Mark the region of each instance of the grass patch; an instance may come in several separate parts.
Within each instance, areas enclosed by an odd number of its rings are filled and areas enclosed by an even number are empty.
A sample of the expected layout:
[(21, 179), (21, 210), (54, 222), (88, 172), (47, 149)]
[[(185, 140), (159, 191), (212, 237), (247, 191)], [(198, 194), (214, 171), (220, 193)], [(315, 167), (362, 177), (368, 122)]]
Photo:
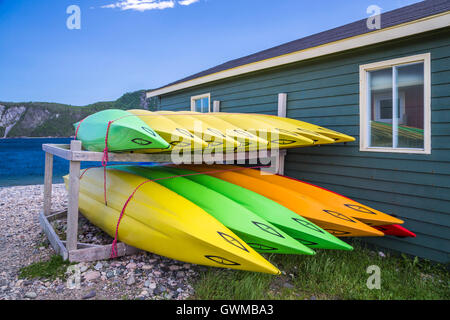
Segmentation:
[(34, 263), (20, 269), (19, 278), (24, 279), (32, 279), (41, 278), (51, 280), (58, 278), (64, 278), (67, 267), (72, 264), (68, 261), (64, 261), (60, 255), (54, 255), (47, 261), (42, 261)]
[[(272, 255), (266, 257), (284, 273), (280, 276), (274, 276), (249, 272), (210, 268), (201, 273), (200, 277), (193, 285), (195, 293), (194, 299), (332, 299), (450, 299), (450, 275), (445, 266), (434, 264), (417, 258), (411, 259), (405, 256), (393, 256), (388, 253), (383, 258), (360, 242), (354, 242), (354, 251), (318, 250), (316, 256), (290, 255)], [(366, 284), (370, 275), (366, 271), (371, 264), (379, 267), (381, 272), (381, 289), (369, 289)]]

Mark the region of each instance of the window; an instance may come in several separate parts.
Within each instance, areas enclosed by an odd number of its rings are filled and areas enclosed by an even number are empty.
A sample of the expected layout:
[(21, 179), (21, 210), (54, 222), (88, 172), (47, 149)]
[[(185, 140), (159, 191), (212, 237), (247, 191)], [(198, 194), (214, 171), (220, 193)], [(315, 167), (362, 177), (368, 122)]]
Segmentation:
[(360, 151), (419, 153), (431, 154), (430, 85), (430, 54), (422, 54), (409, 57), (374, 63), (360, 66)]
[(210, 112), (210, 94), (208, 93), (191, 97), (191, 111), (201, 112), (202, 113), (206, 113)]

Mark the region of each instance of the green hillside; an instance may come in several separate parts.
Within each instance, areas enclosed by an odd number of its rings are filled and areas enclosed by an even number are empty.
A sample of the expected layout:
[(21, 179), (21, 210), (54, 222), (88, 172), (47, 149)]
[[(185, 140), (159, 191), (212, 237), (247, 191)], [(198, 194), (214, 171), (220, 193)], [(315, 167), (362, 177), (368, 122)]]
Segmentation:
[(106, 109), (116, 108), (119, 109), (144, 109), (153, 110), (150, 102), (145, 99), (145, 90), (141, 90), (125, 94), (115, 101), (98, 102), (85, 106), (76, 106), (64, 104), (43, 102), (0, 102), (0, 138), (5, 137), (5, 132), (7, 138), (18, 137), (42, 137), (46, 136), (65, 137), (74, 135), (73, 123), (78, 121), (93, 113)]

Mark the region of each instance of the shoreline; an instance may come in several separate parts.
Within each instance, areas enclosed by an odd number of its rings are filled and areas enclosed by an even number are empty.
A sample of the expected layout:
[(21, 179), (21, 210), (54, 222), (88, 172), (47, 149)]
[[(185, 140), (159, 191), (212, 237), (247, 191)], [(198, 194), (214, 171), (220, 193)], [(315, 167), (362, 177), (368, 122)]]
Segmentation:
[[(44, 185), (44, 183), (30, 183), (32, 184), (14, 185), (1, 185), (0, 183), (0, 191), (1, 189), (10, 188), (27, 187), (43, 187)], [(56, 182), (52, 183), (52, 186), (57, 186), (64, 185), (64, 182)]]

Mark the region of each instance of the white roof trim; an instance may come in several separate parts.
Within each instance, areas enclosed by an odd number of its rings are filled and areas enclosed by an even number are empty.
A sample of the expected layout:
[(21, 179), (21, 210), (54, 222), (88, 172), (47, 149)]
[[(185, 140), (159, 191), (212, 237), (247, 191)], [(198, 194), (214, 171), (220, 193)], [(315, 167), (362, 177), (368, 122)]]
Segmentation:
[(264, 69), (300, 61), (346, 50), (353, 49), (400, 38), (450, 26), (450, 11), (447, 12), (417, 20), (391, 27), (325, 44), (315, 47), (308, 48), (303, 50), (279, 56), (236, 67), (190, 80), (147, 92), (147, 98), (153, 97), (214, 81)]

